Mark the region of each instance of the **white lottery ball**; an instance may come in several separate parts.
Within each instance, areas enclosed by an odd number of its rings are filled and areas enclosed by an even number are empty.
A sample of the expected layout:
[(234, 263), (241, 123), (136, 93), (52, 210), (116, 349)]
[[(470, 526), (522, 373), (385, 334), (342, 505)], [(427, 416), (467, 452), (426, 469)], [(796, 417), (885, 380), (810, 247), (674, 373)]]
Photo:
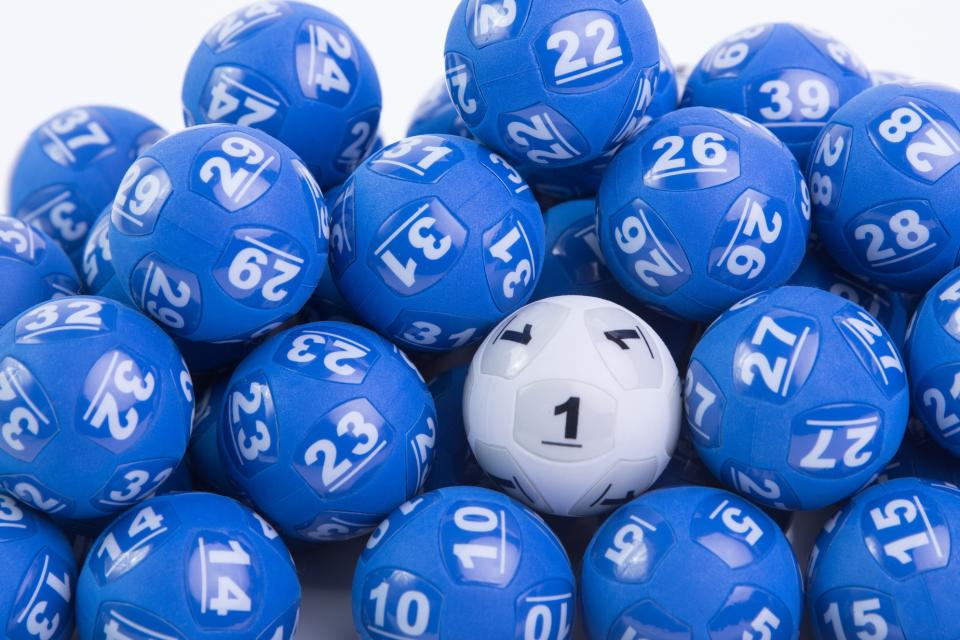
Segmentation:
[(576, 517), (609, 511), (639, 495), (653, 484), (669, 462), (679, 434), (681, 410), (678, 370), (664, 342), (641, 318), (615, 303), (593, 297), (561, 296), (534, 302), (505, 320), (490, 333), (474, 357), (464, 390), (464, 416), (469, 444), (480, 465), (504, 491), (541, 512)]

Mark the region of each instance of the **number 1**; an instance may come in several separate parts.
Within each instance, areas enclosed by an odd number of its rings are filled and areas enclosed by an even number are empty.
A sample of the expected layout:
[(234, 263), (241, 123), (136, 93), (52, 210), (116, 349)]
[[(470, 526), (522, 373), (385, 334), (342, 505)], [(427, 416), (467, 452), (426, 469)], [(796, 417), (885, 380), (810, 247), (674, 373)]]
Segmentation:
[(580, 398), (571, 396), (561, 404), (554, 407), (554, 416), (565, 415), (565, 423), (564, 438), (568, 440), (576, 440), (578, 432)]

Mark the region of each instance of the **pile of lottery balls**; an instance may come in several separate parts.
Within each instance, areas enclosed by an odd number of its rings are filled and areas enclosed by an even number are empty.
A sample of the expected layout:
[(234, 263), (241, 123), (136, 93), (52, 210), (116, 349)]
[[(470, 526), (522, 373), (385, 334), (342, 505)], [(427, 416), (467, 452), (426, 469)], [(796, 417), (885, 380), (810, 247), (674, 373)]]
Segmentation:
[[(36, 127), (11, 168), (8, 214), (0, 222), (0, 637), (15, 639), (212, 639), (291, 640), (300, 618), (301, 580), (290, 551), (363, 537), (352, 585), (353, 625), (363, 639), (620, 640), (656, 639), (789, 640), (804, 632), (822, 640), (956, 640), (960, 635), (955, 593), (960, 571), (960, 318), (960, 91), (868, 70), (845, 44), (811, 27), (783, 23), (754, 26), (719, 41), (685, 77), (672, 67), (642, 0), (462, 0), (446, 32), (443, 81), (425, 98), (402, 141), (377, 137), (383, 98), (374, 63), (350, 26), (321, 7), (293, 2), (258, 2), (225, 16), (199, 43), (182, 82), (184, 129), (171, 132), (122, 107), (70, 107)], [(784, 531), (812, 509), (829, 516), (804, 572)]]

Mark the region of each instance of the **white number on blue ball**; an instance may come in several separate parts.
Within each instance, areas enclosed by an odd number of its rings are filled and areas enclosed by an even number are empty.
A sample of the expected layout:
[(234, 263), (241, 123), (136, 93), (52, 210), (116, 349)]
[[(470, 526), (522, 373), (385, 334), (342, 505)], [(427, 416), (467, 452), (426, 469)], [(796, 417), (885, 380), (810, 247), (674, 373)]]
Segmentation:
[(880, 152), (894, 167), (909, 176), (917, 178), (927, 183), (934, 183), (960, 163), (960, 129), (946, 113), (934, 104), (905, 96), (898, 99), (871, 123), (871, 140)]
[(621, 264), (647, 288), (660, 295), (668, 295), (684, 284), (691, 276), (690, 266), (680, 244), (667, 226), (653, 210), (640, 200), (636, 200), (610, 220), (615, 225), (613, 236), (619, 250), (617, 255)]
[(112, 140), (102, 124), (85, 109), (75, 109), (58, 115), (40, 128), (40, 135), (43, 150), (52, 161), (65, 167), (81, 169), (97, 157), (107, 147), (112, 144)]

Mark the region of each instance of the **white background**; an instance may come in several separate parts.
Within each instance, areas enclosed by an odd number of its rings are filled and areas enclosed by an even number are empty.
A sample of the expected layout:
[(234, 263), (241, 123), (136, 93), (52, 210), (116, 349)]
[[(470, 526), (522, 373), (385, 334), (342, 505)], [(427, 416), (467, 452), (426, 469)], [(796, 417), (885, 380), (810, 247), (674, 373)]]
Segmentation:
[[(180, 127), (180, 85), (188, 60), (207, 29), (223, 16), (247, 2), (231, 0), (5, 0), (0, 19), (0, 206), (6, 208), (7, 179), (20, 143), (34, 126), (53, 113), (78, 104), (111, 104), (139, 111), (171, 130)], [(757, 22), (798, 21), (828, 31), (849, 45), (872, 68), (898, 71), (960, 86), (955, 3), (940, 0), (856, 1), (830, 0), (646, 0), (662, 40), (676, 63), (694, 63), (715, 41)], [(346, 20), (369, 49), (378, 68), (385, 99), (382, 131), (388, 141), (402, 136), (419, 99), (442, 74), (442, 52), (447, 23), (458, 0), (313, 0)]]

